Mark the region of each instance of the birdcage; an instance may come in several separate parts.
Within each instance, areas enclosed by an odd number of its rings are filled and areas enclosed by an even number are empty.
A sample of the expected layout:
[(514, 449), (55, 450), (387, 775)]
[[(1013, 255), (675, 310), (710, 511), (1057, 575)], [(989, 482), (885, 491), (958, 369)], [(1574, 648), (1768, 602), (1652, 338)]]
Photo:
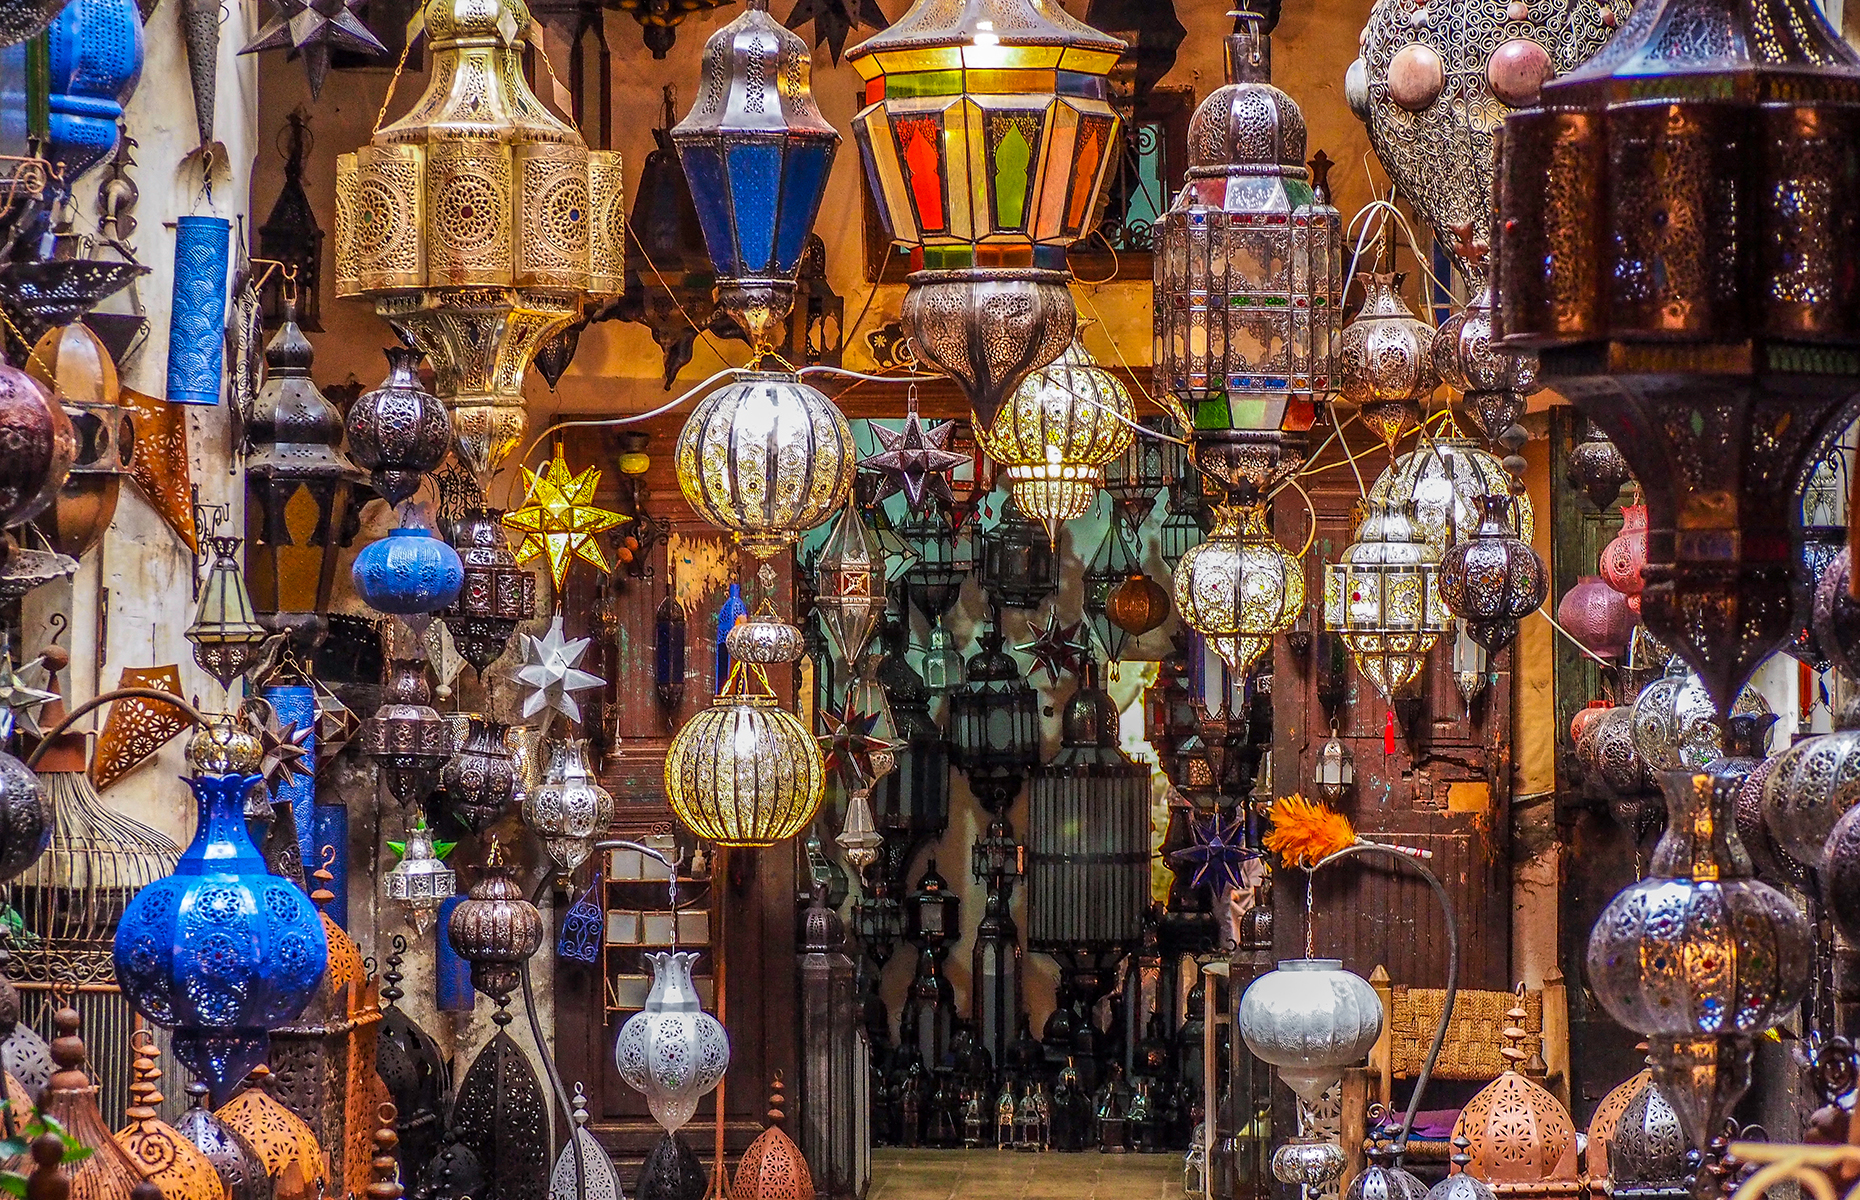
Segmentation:
[(110, 950), (117, 923), (131, 897), (144, 886), (172, 873), (181, 849), (162, 833), (108, 808), (84, 772), (81, 742), (70, 762), (59, 762), (57, 749), (47, 754), (40, 774), (53, 802), (56, 818), (48, 849), (35, 865), (7, 886), (4, 920), (12, 956), (5, 968), (21, 993), (22, 1021), (51, 1038), (54, 992), (68, 993), (82, 1020), (81, 1031), (102, 1090), (98, 1101), (111, 1128), (124, 1124), (131, 1075), (133, 1014), (117, 986)]

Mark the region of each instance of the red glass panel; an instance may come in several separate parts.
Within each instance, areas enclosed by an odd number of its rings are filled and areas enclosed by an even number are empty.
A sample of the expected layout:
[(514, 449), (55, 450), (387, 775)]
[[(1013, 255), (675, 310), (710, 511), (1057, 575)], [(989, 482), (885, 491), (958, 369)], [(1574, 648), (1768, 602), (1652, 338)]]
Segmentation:
[(918, 215), (920, 227), (925, 232), (941, 231), (947, 227), (942, 191), (940, 143), (941, 129), (939, 122), (930, 116), (899, 120), (897, 128), (902, 157), (908, 176), (908, 183)]

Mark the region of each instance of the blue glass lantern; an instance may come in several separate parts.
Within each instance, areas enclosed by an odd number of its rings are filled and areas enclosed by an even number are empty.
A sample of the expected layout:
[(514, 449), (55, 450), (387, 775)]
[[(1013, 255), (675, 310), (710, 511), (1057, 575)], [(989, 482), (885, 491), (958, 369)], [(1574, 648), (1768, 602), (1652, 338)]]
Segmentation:
[(176, 219), (176, 243), (165, 399), (171, 403), (193, 405), (217, 405), (220, 400), (224, 367), (227, 294), (231, 224), (226, 218), (206, 216), (181, 216)]
[(63, 164), (67, 189), (78, 175), (106, 158), (115, 148), (123, 105), (135, 88), (143, 65), (143, 23), (135, 0), (71, 0), (48, 29), (49, 55), (49, 160)]
[(327, 968), (328, 946), (320, 916), (300, 889), (270, 872), (248, 835), (243, 814), (245, 794), (262, 781), (258, 775), (206, 775), (187, 780), (198, 805), (197, 833), (170, 875), (136, 892), (118, 924), (112, 955), (122, 992), (142, 1016), (173, 1031), (175, 1056), (208, 1086), (216, 1107), (269, 1053), (269, 1030), (301, 1015)]
[(780, 340), (773, 332), (792, 310), (797, 270), (819, 209), (840, 136), (818, 110), (810, 89), (811, 55), (804, 41), (769, 16), (767, 0), (748, 0), (747, 10), (708, 40), (697, 103), (671, 133), (689, 183), (707, 248), (718, 275), (717, 303), (741, 325), (756, 350), (768, 350)]
[(390, 531), (389, 535), (362, 548), (352, 566), (352, 580), (357, 595), (371, 608), (385, 614), (408, 616), (431, 614), (453, 603), (463, 585), (463, 565), (455, 549), (421, 525), (404, 525)]

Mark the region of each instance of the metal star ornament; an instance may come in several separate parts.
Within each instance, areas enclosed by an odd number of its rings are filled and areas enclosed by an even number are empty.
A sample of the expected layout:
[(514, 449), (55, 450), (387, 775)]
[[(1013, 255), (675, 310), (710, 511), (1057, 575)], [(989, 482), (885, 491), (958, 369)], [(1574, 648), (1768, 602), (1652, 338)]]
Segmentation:
[(579, 723), (582, 711), (571, 693), (602, 686), (607, 682), (597, 675), (578, 669), (578, 665), (591, 643), (591, 639), (583, 638), (570, 641), (565, 638), (562, 617), (557, 613), (544, 637), (522, 634), (522, 665), (515, 674), (516, 681), (527, 690), (521, 713), (526, 720), (547, 709), (557, 711)]
[(286, 49), (302, 55), (313, 99), (318, 98), (330, 67), (330, 51), (340, 49), (371, 55), (386, 56), (389, 52), (352, 10), (353, 0), (275, 0), (277, 12), (253, 41), (239, 52), (245, 54), (274, 49)]
[(1238, 813), (1229, 821), (1217, 812), (1204, 819), (1195, 819), (1190, 823), (1194, 844), (1171, 853), (1171, 857), (1175, 862), (1196, 864), (1196, 869), (1191, 879), (1191, 887), (1212, 886), (1216, 896), (1227, 890), (1239, 888), (1243, 883), (1243, 863), (1260, 856), (1260, 852), (1245, 844), (1244, 824)]
[(504, 525), (525, 535), (515, 557), (523, 563), (546, 557), (554, 588), (560, 593), (572, 558), (579, 558), (604, 573), (611, 571), (595, 535), (618, 526), (626, 518), (621, 514), (592, 504), (602, 473), (593, 465), (571, 476), (558, 443), (551, 461), (542, 473), (523, 468), (529, 491), (525, 506), (504, 516)]
[(270, 787), (289, 783), (297, 777), (311, 775), (315, 762), (306, 744), (314, 731), (314, 726), (298, 727), (295, 722), (281, 723), (273, 706), (261, 698), (253, 698), (246, 710), (244, 719), (248, 729), (261, 743), (261, 758), (259, 772)]
[(784, 23), (788, 29), (795, 30), (810, 20), (814, 22), (816, 47), (824, 43), (828, 46), (834, 65), (839, 63), (849, 32), (856, 26), (868, 26), (881, 31), (889, 26), (889, 22), (876, 0), (799, 0)]
[(858, 469), (881, 476), (871, 503), (880, 503), (894, 493), (903, 492), (911, 511), (922, 511), (926, 495), (934, 496), (947, 506), (954, 502), (949, 476), (958, 467), (970, 461), (967, 455), (948, 450), (945, 444), (955, 428), (955, 422), (945, 422), (926, 430), (917, 411), (913, 397), (902, 431), (896, 432), (877, 424), (870, 426), (881, 445), (880, 451), (860, 460)]
[(318, 747), (317, 768), (320, 772), (323, 767), (336, 759), (342, 748), (360, 732), (360, 718), (323, 683), (313, 679), (311, 683), (315, 694), (315, 715), (316, 743)]
[(896, 743), (873, 733), (881, 718), (880, 712), (861, 713), (849, 697), (841, 713), (822, 711), (821, 719), (829, 732), (819, 737), (825, 751), (825, 766), (838, 772), (850, 791), (871, 787), (896, 764), (892, 753)]
[(16, 727), (35, 736), (41, 733), (37, 718), (37, 711), (41, 706), (57, 697), (58, 693), (28, 686), (16, 671), (9, 650), (0, 651), (0, 741), (10, 736)]
[(1078, 672), (1090, 651), (1080, 638), (1083, 622), (1076, 622), (1065, 626), (1061, 626), (1056, 609), (1048, 609), (1045, 627), (1036, 631), (1032, 641), (1014, 646), (1015, 651), (1030, 655), (1034, 660), (1029, 676), (1035, 671), (1045, 669), (1051, 682), (1056, 684), (1061, 674)]

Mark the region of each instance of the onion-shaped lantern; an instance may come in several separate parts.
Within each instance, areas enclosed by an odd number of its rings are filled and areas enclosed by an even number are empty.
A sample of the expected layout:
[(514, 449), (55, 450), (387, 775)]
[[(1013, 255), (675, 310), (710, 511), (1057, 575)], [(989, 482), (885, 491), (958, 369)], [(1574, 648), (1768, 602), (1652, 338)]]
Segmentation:
[(1835, 825), (1823, 847), (1820, 880), (1830, 915), (1842, 933), (1851, 941), (1860, 940), (1860, 819), (1855, 818), (1856, 808), (1850, 807)]
[(451, 730), (432, 705), (426, 663), (416, 659), (394, 659), (389, 666), (389, 677), (383, 702), (362, 724), (359, 737), (362, 752), (376, 761), (392, 795), (405, 807), (423, 799), (432, 776), (446, 764), (453, 751)]
[(670, 1135), (690, 1121), (702, 1096), (715, 1089), (730, 1064), (731, 1048), (726, 1031), (714, 1017), (704, 1012), (690, 974), (696, 953), (673, 951), (646, 955), (653, 978), (644, 1009), (628, 1018), (615, 1043), (615, 1063), (622, 1080), (645, 1096), (651, 1114)]
[(1358, 405), (1360, 420), (1392, 450), (1398, 440), (1419, 423), (1424, 405), (1439, 381), (1431, 353), (1436, 330), (1415, 316), (1400, 294), (1403, 277), (1401, 273), (1372, 273), (1357, 276), (1365, 291), (1363, 307), (1341, 334), (1338, 361), (1339, 388), (1345, 401)]
[(1533, 548), (1512, 533), (1513, 497), (1502, 492), (1480, 496), (1481, 521), (1474, 535), (1449, 547), (1439, 567), (1440, 594), (1449, 611), (1464, 620), (1469, 637), (1494, 654), (1512, 641), (1518, 621), (1538, 609), (1547, 597), (1549, 585), (1545, 565)]
[[(1681, 666), (1644, 687), (1633, 703), (1633, 735), (1638, 752), (1653, 771), (1698, 771), (1723, 754), (1723, 739), (1715, 704), (1699, 678)], [(1732, 715), (1768, 713), (1770, 707), (1759, 692), (1745, 687), (1732, 709)]]
[(520, 968), (540, 947), (544, 927), (539, 910), (528, 900), (505, 859), (501, 844), (493, 836), (479, 877), (465, 899), (454, 905), (448, 919), (446, 935), (451, 948), (469, 964), (473, 987), (492, 999), (501, 1011), (508, 1003), (510, 993), (518, 985)]
[(451, 428), (443, 404), (423, 386), (416, 371), (423, 353), (399, 345), (385, 349), (390, 371), (381, 384), (357, 397), (344, 419), (350, 455), (357, 465), (369, 471), (371, 486), (393, 506), (417, 492), (423, 475), (440, 467), (451, 446)]
[(1632, 707), (1619, 706), (1606, 709), (1586, 725), (1577, 744), (1578, 759), (1599, 778), (1605, 788), (1617, 797), (1633, 797), (1648, 789), (1648, 770), (1633, 737)]
[(1257, 503), (1240, 508), (1223, 506), (1216, 510), (1215, 528), (1206, 541), (1188, 550), (1174, 574), (1175, 605), (1186, 624), (1206, 637), (1235, 672), (1248, 673), (1274, 637), (1290, 628), (1304, 608), (1305, 584), (1302, 563), (1274, 539), (1266, 523), (1266, 505)]
[[(107, 347), (81, 320), (46, 332), (34, 346), (26, 364), (27, 372), (58, 396), (77, 437), (78, 453), (65, 483), (46, 512), (36, 522), (56, 551), (78, 559), (100, 542), (115, 513), (122, 483), (135, 449), (135, 430), (122, 405), (119, 377)], [(303, 475), (316, 475), (323, 466), (316, 451), (330, 452), (328, 446), (298, 447)], [(247, 462), (249, 476), (264, 477), (273, 465), (256, 453)], [(275, 394), (270, 372), (260, 400)], [(305, 423), (317, 424), (318, 413), (305, 412)], [(267, 490), (255, 487), (254, 494), (262, 500)], [(253, 411), (255, 420), (261, 418), (262, 403)], [(340, 430), (334, 429), (333, 440), (340, 440)], [(322, 399), (311, 385), (310, 396)], [(307, 357), (308, 347), (297, 334)], [(333, 423), (335, 414), (324, 405)]]
[(1034, 0), (919, 0), (889, 28), (846, 53), (864, 81), (866, 106), (854, 119), (854, 130), (882, 221), (892, 240), (913, 247), (913, 266), (903, 307), (903, 327), (920, 357), (952, 376), (969, 396), (979, 428), (986, 428), (1025, 375), (1057, 358), (1073, 335), (1077, 313), (1067, 285), (1066, 247), (1096, 226), (1100, 194), (1122, 156), (1118, 114), (1109, 101), (1107, 76), (1125, 44), (1083, 24), (1057, 6)]
[(1131, 442), (1136, 410), (1123, 384), (1094, 361), (1077, 335), (1057, 360), (1027, 376), (988, 426), (977, 426), (977, 441), (1001, 467), (1021, 512), (1046, 526), (1050, 542), (1056, 542), (1059, 524), (1089, 512), (1104, 478), (1104, 465), (1125, 452)]
[(568, 738), (550, 741), (542, 785), (525, 791), (522, 807), (524, 824), (542, 841), (552, 859), (565, 873), (572, 873), (590, 856), (593, 839), (605, 833), (615, 811), (613, 799), (588, 764), (584, 739)]
[(429, 622), (432, 615), (456, 601), (464, 580), (463, 568), (458, 552), (424, 526), (410, 522), (390, 530), (388, 536), (368, 544), (356, 556), (350, 572), (356, 595), (375, 611), (407, 618), (421, 618), (419, 628)]
[[(1440, 561), (1448, 548), (1475, 535), (1482, 517), (1481, 497), (1497, 494), (1512, 495), (1513, 477), (1496, 457), (1468, 440), (1448, 437), (1424, 445), (1402, 456), (1371, 485), (1370, 497), (1387, 499), (1394, 508), (1411, 501), (1413, 522), (1430, 549), (1433, 561)], [(1527, 495), (1516, 494), (1509, 521), (1510, 531), (1528, 545), (1533, 539), (1535, 528), (1534, 509)]]
[(1604, 512), (1614, 505), (1622, 487), (1631, 481), (1632, 475), (1618, 448), (1591, 422), (1584, 420), (1585, 432), (1582, 439), (1571, 450), (1566, 468), (1566, 478), (1570, 484), (1583, 492), (1599, 512)]
[(1860, 727), (1851, 720), (1851, 709), (1836, 732), (1802, 739), (1776, 757), (1763, 787), (1764, 822), (1778, 849), (1795, 860), (1815, 869), (1822, 866), (1825, 846), (1835, 825), (1860, 799)]
[(1411, 690), (1425, 665), (1427, 654), (1453, 621), (1441, 600), (1435, 560), (1405, 507), (1398, 510), (1372, 494), (1366, 516), (1339, 562), (1325, 565), (1325, 626), (1340, 635), (1356, 667), (1388, 701)]
[(793, 542), (800, 533), (822, 523), (847, 504), (858, 458), (849, 425), (832, 401), (791, 374), (757, 373), (704, 396), (682, 428), (675, 453), (679, 484), (690, 505), (710, 524), (728, 530), (757, 557), (766, 558)]
[(1598, 657), (1614, 660), (1625, 652), (1636, 621), (1623, 596), (1610, 587), (1598, 576), (1581, 576), (1576, 585), (1564, 594), (1557, 607), (1557, 622), (1574, 639)]
[(1483, 270), (1475, 273), (1473, 294), (1467, 305), (1440, 323), (1429, 354), (1434, 368), (1442, 382), (1462, 393), (1467, 413), (1487, 439), (1495, 441), (1525, 413), (1528, 396), (1539, 390), (1536, 355), (1526, 351), (1507, 351), (1499, 348), (1495, 332), (1493, 293)]
[(1587, 950), (1588, 976), (1597, 998), (1612, 1018), (1649, 1039), (1654, 1080), (1678, 1114), (1692, 1145), (1702, 1148), (1749, 1085), (1753, 1040), (1779, 1024), (1795, 1007), (1812, 973), (1810, 936), (1806, 921), (1785, 896), (1755, 879), (1735, 830), (1733, 781), (1678, 770), (1661, 775), (1670, 814), (1646, 878), (1622, 891), (1608, 905), (1592, 929)]
[(195, 836), (170, 876), (137, 890), (118, 924), (112, 949), (116, 973), (126, 998), (146, 1018), (174, 1031), (174, 1055), (207, 1084), (219, 1103), (269, 1052), (269, 1030), (295, 1019), (309, 1002), (327, 966), (328, 948), (320, 916), (301, 891), (271, 872), (248, 835), (244, 814), (245, 795), (263, 782), (256, 774), (200, 775), (187, 780), (199, 807)]
[(1640, 598), (1644, 585), (1643, 572), (1648, 560), (1648, 521), (1646, 505), (1636, 502), (1622, 506), (1623, 523), (1617, 534), (1601, 551), (1599, 565), (1601, 577), (1607, 585), (1627, 598), (1630, 609), (1638, 616), (1640, 608)]
[(813, 818), (822, 800), (825, 772), (819, 746), (798, 719), (778, 706), (762, 668), (738, 663), (710, 707), (694, 715), (676, 734), (666, 756), (664, 775), (667, 800), (686, 826), (700, 838), (729, 846), (768, 846), (798, 834)]
[(1241, 1035), (1254, 1056), (1278, 1068), (1280, 1078), (1306, 1103), (1316, 1103), (1330, 1086), (1342, 1078), (1345, 1069), (1363, 1059), (1380, 1035), (1383, 1021), (1381, 1005), (1369, 983), (1334, 959), (1281, 960), (1276, 970), (1253, 981), (1242, 996), (1237, 1019)]
[(461, 586), (455, 599), (440, 615), (459, 652), (481, 677), (484, 670), (505, 651), (518, 624), (533, 617), (537, 576), (518, 564), (506, 541), (501, 511), (485, 508), (472, 508), (453, 523), (451, 543), (458, 555), (462, 570)]
[(469, 717), (463, 743), (442, 768), (441, 782), (445, 792), (447, 810), (475, 834), (480, 834), (504, 814), (516, 792), (518, 769), (508, 743), (509, 726), (474, 715)]
[(766, 351), (780, 340), (774, 333), (793, 310), (797, 271), (817, 215), (840, 136), (817, 108), (810, 88), (811, 54), (805, 42), (768, 15), (768, 0), (748, 0), (746, 11), (710, 37), (706, 45), (697, 102), (671, 133), (717, 277), (717, 302), (748, 335), (752, 348)]

